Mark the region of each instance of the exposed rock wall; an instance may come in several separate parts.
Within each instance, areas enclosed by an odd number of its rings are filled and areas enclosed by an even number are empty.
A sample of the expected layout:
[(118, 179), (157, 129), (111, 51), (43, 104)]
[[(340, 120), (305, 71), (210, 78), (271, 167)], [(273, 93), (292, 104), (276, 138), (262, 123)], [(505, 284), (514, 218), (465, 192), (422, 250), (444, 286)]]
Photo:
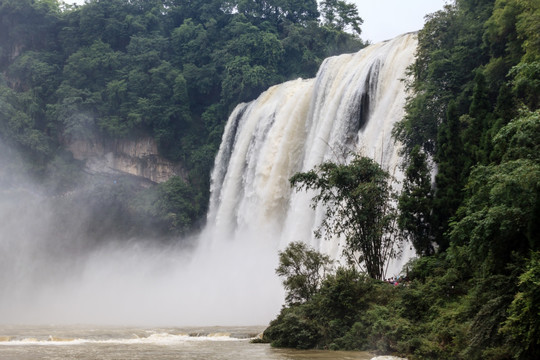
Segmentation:
[(87, 170), (92, 173), (119, 174), (127, 174), (144, 178), (156, 183), (165, 182), (173, 176), (180, 176), (186, 179), (186, 172), (179, 163), (175, 163), (163, 158), (159, 155), (156, 142), (149, 137), (132, 140), (125, 139), (110, 141), (101, 141), (77, 140), (73, 141), (67, 145), (67, 149), (72, 153), (75, 159), (85, 161)]

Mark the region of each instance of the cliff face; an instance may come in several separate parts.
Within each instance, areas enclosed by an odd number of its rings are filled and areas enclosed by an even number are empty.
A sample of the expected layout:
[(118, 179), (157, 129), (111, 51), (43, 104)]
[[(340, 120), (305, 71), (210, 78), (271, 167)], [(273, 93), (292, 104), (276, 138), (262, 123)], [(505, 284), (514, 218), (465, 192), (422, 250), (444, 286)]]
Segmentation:
[(73, 155), (75, 159), (85, 161), (87, 171), (92, 173), (119, 174), (127, 174), (143, 178), (151, 181), (157, 183), (165, 182), (173, 176), (179, 176), (186, 179), (186, 172), (179, 163), (175, 163), (161, 157), (158, 153), (157, 145), (152, 138), (147, 137), (134, 140), (129, 140), (125, 139), (112, 141), (88, 140), (76, 140), (67, 144), (67, 148)]

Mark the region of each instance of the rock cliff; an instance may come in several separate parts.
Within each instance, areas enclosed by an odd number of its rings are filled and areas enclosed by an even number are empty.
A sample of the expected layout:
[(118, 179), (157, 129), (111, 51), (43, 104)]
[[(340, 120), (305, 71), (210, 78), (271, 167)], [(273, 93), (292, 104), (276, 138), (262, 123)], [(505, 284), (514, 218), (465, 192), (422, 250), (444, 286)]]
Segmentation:
[(146, 137), (133, 140), (123, 139), (110, 141), (98, 140), (75, 140), (67, 144), (67, 148), (73, 155), (75, 159), (84, 161), (88, 172), (100, 174), (127, 174), (143, 178), (151, 181), (157, 183), (165, 182), (173, 176), (179, 176), (186, 179), (186, 172), (180, 164), (165, 159), (159, 155), (156, 142), (150, 137)]

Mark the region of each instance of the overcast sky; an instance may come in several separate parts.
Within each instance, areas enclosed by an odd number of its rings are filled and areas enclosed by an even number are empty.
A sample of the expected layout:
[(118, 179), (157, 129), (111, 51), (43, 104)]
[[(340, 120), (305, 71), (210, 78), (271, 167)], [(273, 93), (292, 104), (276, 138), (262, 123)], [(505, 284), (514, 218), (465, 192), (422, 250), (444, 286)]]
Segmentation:
[(357, 6), (360, 17), (364, 20), (361, 37), (365, 40), (369, 40), (374, 43), (392, 38), (403, 33), (420, 30), (423, 27), (425, 15), (434, 12), (443, 8), (444, 4), (450, 2), (446, 0), (349, 0), (349, 2), (354, 2)]
[[(365, 40), (369, 40), (374, 43), (392, 38), (396, 36), (407, 32), (419, 30), (423, 27), (425, 15), (441, 9), (450, 0), (345, 0), (356, 4), (360, 15), (364, 20), (361, 37)], [(84, 3), (84, 0), (63, 0), (67, 3), (71, 3), (75, 2), (80, 4)]]

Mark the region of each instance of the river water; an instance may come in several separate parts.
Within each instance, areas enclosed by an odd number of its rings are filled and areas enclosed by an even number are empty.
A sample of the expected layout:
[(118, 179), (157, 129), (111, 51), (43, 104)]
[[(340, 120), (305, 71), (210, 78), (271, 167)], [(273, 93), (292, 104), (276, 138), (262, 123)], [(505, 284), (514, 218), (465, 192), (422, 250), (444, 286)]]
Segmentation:
[(275, 349), (266, 344), (255, 344), (250, 341), (263, 331), (263, 327), (242, 327), (226, 328), (222, 327), (202, 328), (159, 328), (64, 326), (0, 326), (0, 360), (25, 360), (30, 359), (69, 360), (136, 360), (140, 359), (165, 360), (171, 359), (190, 360), (248, 360), (267, 359), (271, 360), (322, 359), (343, 360), (347, 359), (368, 360), (374, 356), (366, 352), (304, 351), (285, 349)]

